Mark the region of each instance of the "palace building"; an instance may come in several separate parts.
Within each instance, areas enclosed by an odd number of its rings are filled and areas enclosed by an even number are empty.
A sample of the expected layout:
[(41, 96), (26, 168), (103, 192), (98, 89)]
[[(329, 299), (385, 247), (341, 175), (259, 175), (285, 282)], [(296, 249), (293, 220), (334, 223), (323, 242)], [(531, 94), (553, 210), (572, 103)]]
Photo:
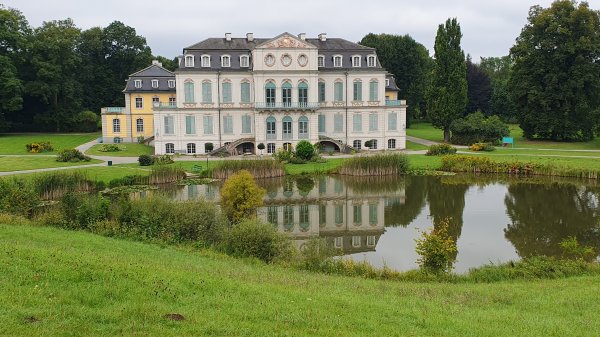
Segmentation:
[[(104, 142), (136, 140), (139, 135), (153, 139), (156, 154), (193, 154), (225, 152), (229, 154), (257, 153), (258, 144), (263, 144), (268, 154), (282, 148), (292, 148), (302, 139), (321, 144), (321, 151), (348, 151), (365, 149), (365, 142), (374, 150), (405, 149), (406, 102), (397, 98), (398, 89), (393, 78), (381, 66), (374, 49), (339, 38), (328, 38), (326, 34), (321, 34), (316, 38), (306, 38), (305, 34), (293, 35), (285, 33), (273, 38), (256, 38), (250, 33), (243, 38), (233, 38), (229, 33), (223, 38), (210, 38), (183, 49), (178, 68), (173, 75), (157, 64), (131, 75), (125, 90), (127, 105), (119, 115), (107, 108), (103, 112)], [(140, 134), (134, 126), (150, 98), (153, 119), (151, 123), (144, 119), (144, 134)], [(117, 135), (114, 123), (122, 123), (129, 134)], [(151, 126), (152, 134), (145, 132)]]

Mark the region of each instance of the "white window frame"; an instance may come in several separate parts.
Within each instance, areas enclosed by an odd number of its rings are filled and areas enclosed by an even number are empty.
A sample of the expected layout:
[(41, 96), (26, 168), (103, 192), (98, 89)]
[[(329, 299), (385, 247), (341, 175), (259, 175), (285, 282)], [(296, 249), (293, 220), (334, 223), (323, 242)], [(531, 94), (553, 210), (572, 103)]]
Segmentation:
[(374, 55), (370, 55), (368, 56), (367, 57), (367, 66), (370, 67), (376, 67), (376, 56)]
[(359, 68), (361, 67), (361, 56), (359, 55), (353, 55), (352, 58), (352, 67)]
[(152, 106), (155, 107), (159, 107), (160, 105), (160, 98), (156, 96), (152, 97)]
[(115, 117), (112, 121), (113, 127), (113, 133), (120, 133), (121, 131), (120, 123), (120, 119), (116, 118)]
[(187, 143), (186, 148), (187, 154), (196, 154), (196, 144), (194, 143)]
[(185, 55), (184, 62), (184, 66), (187, 67), (194, 67), (194, 56), (192, 55)]
[(396, 139), (388, 139), (388, 149), (396, 149)]
[(142, 80), (134, 80), (134, 87), (139, 89), (140, 88), (142, 87)]
[(390, 85), (390, 79), (387, 79), (386, 77), (385, 81), (386, 87), (389, 87)]
[[(343, 56), (341, 55), (334, 55), (333, 58), (333, 67), (338, 68), (344, 67), (343, 66)], [(339, 60), (339, 65), (338, 63)]]
[(247, 68), (249, 67), (249, 56), (247, 55), (240, 55), (239, 62), (240, 60), (240, 67)]
[(357, 150), (361, 150), (362, 145), (362, 141), (360, 140), (354, 140), (353, 143), (353, 147)]
[(176, 97), (169, 97), (169, 107), (176, 107)]
[(342, 249), (343, 247), (343, 237), (335, 237), (334, 240), (334, 248), (338, 249)]
[[(143, 98), (141, 97), (135, 97), (135, 101), (134, 99), (135, 104), (135, 108), (138, 109), (143, 109)], [(138, 107), (138, 99), (140, 103)]]
[(168, 87), (171, 88), (175, 88), (175, 80), (168, 80)]
[(325, 67), (325, 56), (323, 55), (318, 55), (318, 67)]
[[(136, 121), (136, 132), (139, 133), (143, 133), (144, 131), (144, 120), (141, 118), (137, 118)], [(141, 120), (141, 124), (140, 122)]]
[(222, 55), (221, 58), (221, 67), (227, 68), (231, 67), (231, 56), (229, 55)]
[(211, 66), (211, 56), (206, 54), (202, 54), (204, 55), (201, 55), (201, 67), (206, 68)]
[(158, 88), (159, 86), (159, 80), (155, 79), (154, 78), (151, 82), (152, 89), (153, 88)]
[(175, 150), (174, 143), (166, 143), (165, 146), (165, 153), (168, 154), (174, 154), (175, 152)]
[(270, 154), (275, 153), (275, 143), (267, 143), (267, 153)]

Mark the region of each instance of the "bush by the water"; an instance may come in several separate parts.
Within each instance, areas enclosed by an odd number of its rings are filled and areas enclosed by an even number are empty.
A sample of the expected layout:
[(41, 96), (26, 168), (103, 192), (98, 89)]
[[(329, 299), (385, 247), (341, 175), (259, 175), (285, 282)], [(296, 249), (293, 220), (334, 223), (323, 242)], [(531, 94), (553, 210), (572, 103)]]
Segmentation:
[(257, 208), (263, 204), (263, 198), (266, 191), (258, 186), (255, 181), (253, 176), (246, 170), (242, 170), (237, 173), (232, 175), (226, 180), (221, 189), (221, 206), (226, 216), (234, 223), (240, 222), (244, 219), (255, 217)]
[(447, 155), (454, 154), (458, 151), (457, 150), (456, 148), (448, 144), (436, 144), (429, 146), (428, 150), (426, 153), (427, 156), (434, 156)]
[(58, 154), (56, 161), (59, 162), (71, 162), (90, 161), (91, 159), (90, 157), (86, 156), (78, 150), (76, 149), (62, 149)]
[(479, 142), (496, 144), (500, 142), (502, 137), (509, 136), (509, 127), (496, 116), (491, 116), (486, 118), (482, 112), (478, 111), (463, 118), (453, 121), (450, 127), (451, 135), (451, 141), (453, 144), (468, 145)]
[(281, 148), (279, 149), (273, 153), (273, 157), (278, 161), (283, 162), (288, 162), (293, 156), (293, 152)]
[(145, 154), (138, 156), (138, 161), (140, 166), (150, 166), (154, 164), (154, 157), (150, 155)]
[(495, 148), (492, 144), (488, 143), (475, 143), (470, 146), (470, 150), (476, 152), (483, 151), (490, 152), (495, 150)]
[(43, 141), (39, 142), (35, 142), (27, 144), (26, 145), (27, 152), (34, 153), (52, 152), (54, 149), (51, 143), (47, 141)]
[(125, 145), (117, 144), (102, 144), (99, 149), (100, 152), (115, 152), (124, 151), (126, 150), (126, 146)]
[(280, 259), (289, 258), (293, 251), (290, 239), (285, 235), (276, 231), (271, 224), (263, 223), (256, 219), (249, 219), (234, 225), (225, 232), (223, 247), (226, 252), (231, 255), (241, 257), (255, 257), (268, 263)]
[(437, 224), (430, 232), (425, 231), (421, 232), (421, 238), (416, 239), (416, 251), (420, 256), (417, 262), (424, 271), (432, 273), (438, 273), (449, 272), (452, 268), (457, 251), (456, 241), (448, 234), (449, 219), (444, 219)]
[(567, 238), (560, 242), (560, 246), (564, 257), (568, 259), (581, 260), (591, 262), (596, 259), (597, 255), (593, 247), (581, 245), (578, 241), (576, 237), (572, 236)]
[(339, 170), (339, 174), (360, 176), (383, 175), (397, 175), (406, 173), (409, 168), (409, 164), (408, 157), (403, 154), (376, 154), (378, 155), (354, 157), (350, 158), (343, 162)]
[(296, 147), (295, 156), (300, 159), (307, 161), (311, 159), (314, 156), (315, 152), (314, 146), (308, 141), (306, 140), (302, 140), (297, 143)]
[(36, 191), (32, 180), (24, 179), (20, 177), (12, 177), (10, 178), (0, 178), (0, 212), (8, 213), (16, 215), (21, 215), (29, 218), (40, 203), (40, 198)]
[(441, 170), (445, 171), (456, 172), (490, 173), (504, 173), (528, 175), (533, 174), (535, 169), (541, 165), (534, 164), (515, 161), (513, 162), (497, 162), (490, 159), (489, 157), (460, 155), (455, 155), (451, 156), (446, 156), (442, 157), (442, 161)]
[(152, 168), (151, 172), (148, 178), (148, 184), (162, 184), (175, 182), (185, 178), (186, 177), (186, 173), (184, 169), (178, 166), (159, 165)]
[(168, 155), (164, 154), (166, 155), (162, 155), (154, 156), (153, 157), (154, 164), (163, 165), (171, 164), (175, 162), (174, 161), (172, 158), (172, 156)]

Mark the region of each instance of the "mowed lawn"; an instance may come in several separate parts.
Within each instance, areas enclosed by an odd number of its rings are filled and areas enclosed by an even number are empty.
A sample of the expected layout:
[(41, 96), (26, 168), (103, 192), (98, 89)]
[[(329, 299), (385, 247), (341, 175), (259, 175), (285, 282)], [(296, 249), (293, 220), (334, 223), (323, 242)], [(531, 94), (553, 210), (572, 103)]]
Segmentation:
[(125, 150), (113, 152), (104, 152), (99, 150), (102, 148), (103, 144), (96, 144), (86, 151), (86, 155), (104, 156), (123, 157), (137, 157), (144, 154), (149, 155), (154, 155), (154, 147), (143, 144), (133, 143), (123, 143), (119, 146), (125, 147)]
[(25, 145), (29, 143), (48, 141), (54, 146), (54, 152), (47, 152), (42, 154), (54, 154), (63, 149), (68, 148), (73, 148), (98, 138), (102, 135), (99, 133), (70, 134), (61, 134), (43, 133), (35, 134), (0, 134), (0, 155), (4, 154), (13, 155), (36, 155), (28, 152)]
[(93, 159), (88, 162), (57, 162), (55, 156), (33, 156), (11, 157), (4, 157), (0, 156), (0, 172), (7, 172), (29, 170), (36, 169), (49, 168), (64, 167), (95, 164), (102, 162), (99, 160)]
[[(159, 336), (486, 336), (596, 336), (600, 328), (600, 277), (591, 276), (551, 280), (519, 281), (488, 284), (407, 283), (317, 274), (231, 258), (214, 253), (107, 238), (80, 231), (68, 231), (44, 227), (0, 225), (0, 304), (0, 336), (111, 336), (120, 335)], [(168, 314), (181, 314), (181, 321), (169, 319)]]

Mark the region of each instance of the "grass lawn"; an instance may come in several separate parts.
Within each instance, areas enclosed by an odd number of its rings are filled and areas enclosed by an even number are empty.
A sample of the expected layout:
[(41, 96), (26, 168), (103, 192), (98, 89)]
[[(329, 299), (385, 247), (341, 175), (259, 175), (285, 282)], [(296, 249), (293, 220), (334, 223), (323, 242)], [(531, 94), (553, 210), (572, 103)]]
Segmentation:
[(429, 147), (428, 146), (416, 143), (410, 141), (406, 141), (406, 149), (409, 150), (415, 151), (424, 150), (428, 150)]
[[(84, 232), (42, 227), (0, 225), (0, 266), (0, 335), (20, 336), (115, 335), (165, 336), (596, 336), (600, 326), (597, 314), (600, 310), (600, 277), (592, 276), (552, 280), (520, 281), (487, 284), (407, 283), (308, 273), (260, 263), (235, 259), (217, 254), (101, 237)], [(176, 321), (166, 318), (166, 314), (181, 314), (185, 320)]]
[(67, 162), (57, 162), (55, 157), (43, 156), (4, 157), (0, 157), (0, 172), (7, 172), (27, 170), (46, 168), (64, 167), (94, 164), (102, 162), (99, 160), (93, 159), (88, 162), (79, 162), (75, 163)]
[(439, 142), (443, 142), (443, 130), (435, 128), (429, 123), (411, 123), (410, 128), (407, 128), (406, 131), (407, 135), (410, 136), (429, 140)]
[(54, 148), (53, 152), (42, 153), (44, 154), (54, 154), (63, 149), (68, 148), (75, 148), (75, 147), (98, 138), (102, 135), (99, 133), (75, 134), (62, 134), (40, 133), (38, 134), (0, 134), (0, 154), (25, 155), (36, 155), (27, 152), (25, 145), (33, 142), (50, 141)]
[(143, 154), (154, 155), (154, 147), (149, 146), (144, 144), (132, 143), (122, 143), (121, 145), (126, 147), (125, 151), (111, 152), (103, 152), (99, 150), (104, 144), (97, 144), (91, 147), (86, 153), (88, 155), (104, 156), (125, 157), (137, 157)]

